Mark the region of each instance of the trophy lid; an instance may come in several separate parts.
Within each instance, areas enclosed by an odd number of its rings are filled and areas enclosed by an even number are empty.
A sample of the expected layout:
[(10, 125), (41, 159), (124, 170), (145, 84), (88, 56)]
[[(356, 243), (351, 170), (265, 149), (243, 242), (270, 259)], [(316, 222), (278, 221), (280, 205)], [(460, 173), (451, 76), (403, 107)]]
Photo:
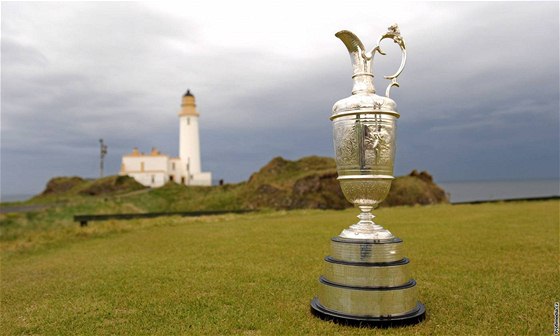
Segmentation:
[[(377, 44), (370, 52), (366, 52), (364, 45), (356, 35), (349, 31), (343, 30), (335, 34), (345, 45), (350, 53), (353, 69), (353, 74), (352, 78), (354, 82), (351, 96), (340, 100), (334, 104), (331, 120), (342, 116), (358, 114), (389, 114), (398, 118), (399, 115), (395, 101), (389, 97), (390, 89), (394, 86), (399, 86), (397, 78), (403, 70), (406, 60), (406, 55), (405, 42), (401, 36), (397, 23), (388, 28), (388, 31), (378, 40)], [(372, 63), (376, 52), (385, 55), (380, 46), (380, 42), (385, 38), (390, 38), (400, 46), (402, 54), (401, 65), (395, 74), (383, 77), (392, 81), (387, 88), (385, 93), (385, 97), (377, 95), (373, 83)]]

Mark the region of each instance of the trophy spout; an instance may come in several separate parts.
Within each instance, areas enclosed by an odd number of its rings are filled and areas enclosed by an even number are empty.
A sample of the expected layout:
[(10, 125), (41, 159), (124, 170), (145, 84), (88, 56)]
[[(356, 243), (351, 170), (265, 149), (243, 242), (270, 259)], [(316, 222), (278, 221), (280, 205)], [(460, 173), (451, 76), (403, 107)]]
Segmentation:
[(373, 82), (372, 63), (372, 55), (367, 53), (363, 44), (357, 36), (348, 30), (343, 30), (336, 33), (335, 36), (339, 38), (345, 45), (350, 55), (353, 69), (353, 74), (354, 86), (351, 94), (356, 94), (361, 92), (368, 93), (375, 93), (375, 90)]
[(346, 47), (350, 55), (352, 63), (353, 69), (353, 76), (363, 74), (367, 74), (372, 75), (371, 64), (371, 56), (368, 57), (364, 46), (360, 39), (353, 33), (347, 30), (343, 30), (336, 33), (335, 36), (341, 40)]

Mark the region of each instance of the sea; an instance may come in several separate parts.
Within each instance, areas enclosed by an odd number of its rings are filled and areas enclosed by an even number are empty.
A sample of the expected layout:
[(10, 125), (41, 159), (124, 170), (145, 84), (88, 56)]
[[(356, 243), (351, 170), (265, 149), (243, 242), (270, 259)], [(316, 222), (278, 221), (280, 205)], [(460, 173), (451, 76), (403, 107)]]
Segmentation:
[(544, 179), (540, 180), (487, 181), (442, 182), (435, 182), (441, 187), (450, 195), (450, 203), (456, 203), (482, 201), (535, 198), (556, 197), (560, 196), (560, 180), (554, 179)]
[(24, 201), (29, 199), (35, 195), (29, 194), (1, 194), (0, 197), (0, 202), (13, 202)]

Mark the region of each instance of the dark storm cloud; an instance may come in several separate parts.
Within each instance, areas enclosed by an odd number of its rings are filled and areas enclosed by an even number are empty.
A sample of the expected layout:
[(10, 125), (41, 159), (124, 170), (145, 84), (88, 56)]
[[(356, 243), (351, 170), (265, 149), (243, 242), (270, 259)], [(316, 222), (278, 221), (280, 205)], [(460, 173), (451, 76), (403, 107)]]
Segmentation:
[[(337, 29), (355, 28), (342, 18), (337, 27), (326, 20), (339, 14), (327, 8), (318, 21), (294, 17), (291, 26), (312, 30), (317, 25), (323, 33), (319, 35), (272, 26), (255, 27), (254, 45), (239, 21), (222, 28), (239, 34), (239, 42), (205, 38), (205, 33), (220, 24), (219, 19), (209, 17), (206, 23), (192, 23), (179, 15), (172, 16), (134, 4), (43, 5), (2, 3), (2, 193), (37, 191), (53, 175), (95, 176), (97, 172), (98, 138), (103, 137), (109, 145), (106, 171), (118, 172), (121, 156), (135, 146), (146, 152), (154, 145), (170, 155), (177, 155), (178, 127), (176, 117), (183, 91), (192, 88), (201, 114), (202, 168), (227, 181), (243, 180), (276, 155), (296, 159), (304, 155), (332, 155), (332, 140), (329, 116), (334, 102), (351, 94), (351, 65), (343, 44), (333, 36)], [(440, 180), (553, 177), (558, 175), (558, 3), (415, 3), (400, 22), (409, 54), (407, 66), (400, 80), (402, 86), (391, 91), (400, 109), (396, 170), (399, 175), (414, 169), (427, 169)], [(376, 56), (376, 86), (381, 94), (387, 83), (381, 77), (398, 67), (398, 49), (388, 42), (383, 44), (390, 56)], [(356, 31), (369, 49), (385, 27), (370, 23)], [(22, 24), (37, 7), (46, 12), (36, 25), (45, 25), (38, 31)], [(379, 21), (375, 14), (361, 13), (363, 22)], [(265, 34), (269, 43), (260, 46), (258, 37)], [(286, 36), (293, 40), (293, 45), (286, 45)]]

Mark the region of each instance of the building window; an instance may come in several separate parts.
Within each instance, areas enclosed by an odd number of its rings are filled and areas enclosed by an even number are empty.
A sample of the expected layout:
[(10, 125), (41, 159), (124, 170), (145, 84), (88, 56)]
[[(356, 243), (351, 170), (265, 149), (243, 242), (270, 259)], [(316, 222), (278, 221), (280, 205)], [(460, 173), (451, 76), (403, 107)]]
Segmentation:
[(155, 176), (153, 175), (151, 175), (151, 183), (154, 184), (155, 184)]
[(141, 169), (139, 170), (144, 171), (144, 162), (141, 162)]
[(183, 184), (184, 186), (185, 182), (185, 177), (183, 177), (185, 176), (181, 177), (181, 184)]
[(170, 181), (174, 181), (174, 175), (169, 175), (169, 179)]
[(190, 125), (190, 119), (191, 118), (187, 117), (187, 125)]
[(176, 169), (175, 162), (173, 162), (172, 165), (172, 170), (175, 170)]

